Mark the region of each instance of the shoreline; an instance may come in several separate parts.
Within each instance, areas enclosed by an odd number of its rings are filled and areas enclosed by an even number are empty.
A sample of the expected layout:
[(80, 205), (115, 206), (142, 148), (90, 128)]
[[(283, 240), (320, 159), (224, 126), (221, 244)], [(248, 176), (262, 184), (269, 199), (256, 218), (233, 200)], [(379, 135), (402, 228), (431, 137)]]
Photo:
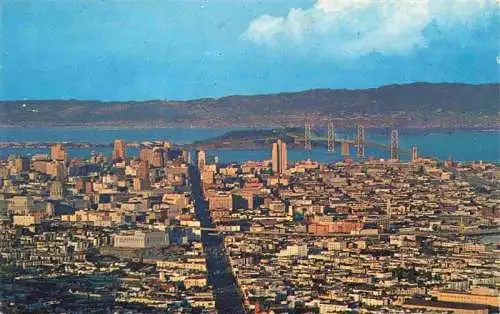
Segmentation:
[[(146, 126), (134, 125), (128, 126), (110, 125), (106, 126), (100, 125), (82, 125), (78, 124), (72, 125), (32, 125), (28, 126), (24, 125), (12, 125), (0, 124), (0, 129), (13, 129), (17, 128), (22, 129), (72, 129), (85, 129), (92, 128), (100, 131), (111, 130), (128, 130), (133, 129), (146, 130), (165, 129), (208, 130), (226, 130), (230, 131), (235, 130), (270, 130), (283, 128), (279, 125), (253, 126), (238, 125), (232, 126), (208, 126), (204, 125), (198, 126), (181, 125), (157, 126), (152, 125)], [(476, 126), (466, 127), (451, 127), (429, 126), (423, 126), (417, 127), (413, 126), (405, 127), (406, 126), (396, 128), (400, 131), (463, 131), (500, 132), (500, 125), (496, 126), (488, 126), (480, 127)], [(381, 127), (365, 126), (365, 130), (385, 130), (392, 129), (392, 127)], [(303, 128), (303, 125), (289, 125), (285, 128)], [(355, 128), (355, 126), (350, 127), (342, 127), (336, 130), (351, 130)], [(321, 128), (326, 128), (326, 125), (320, 124)]]

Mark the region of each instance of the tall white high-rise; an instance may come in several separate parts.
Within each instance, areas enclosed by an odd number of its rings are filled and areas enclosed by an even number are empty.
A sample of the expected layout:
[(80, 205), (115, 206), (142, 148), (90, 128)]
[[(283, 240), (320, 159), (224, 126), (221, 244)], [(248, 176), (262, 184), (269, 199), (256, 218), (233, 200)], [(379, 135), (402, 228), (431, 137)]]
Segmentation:
[(200, 172), (200, 173), (204, 170), (206, 163), (206, 156), (205, 151), (201, 150), (197, 151), (197, 165)]

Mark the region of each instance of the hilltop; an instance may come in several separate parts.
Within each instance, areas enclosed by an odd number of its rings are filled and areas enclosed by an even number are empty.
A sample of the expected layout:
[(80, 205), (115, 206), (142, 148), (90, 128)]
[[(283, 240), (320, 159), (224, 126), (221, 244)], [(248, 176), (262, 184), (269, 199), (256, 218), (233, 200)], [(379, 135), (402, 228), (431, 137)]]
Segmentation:
[(499, 114), (500, 84), (471, 85), (467, 84), (445, 84), (415, 83), (403, 85), (388, 85), (377, 88), (352, 90), (342, 89), (318, 89), (296, 92), (260, 95), (241, 95), (183, 101), (152, 100), (144, 101), (112, 101), (108, 102), (79, 100), (26, 100), (0, 101), (0, 121), (1, 125), (28, 126), (38, 125), (51, 126), (63, 125), (68, 126), (80, 125), (99, 126), (203, 126), (207, 127), (240, 126), (301, 126), (307, 117), (317, 124), (321, 120), (334, 119), (337, 126), (349, 126), (359, 122), (369, 126), (384, 126), (393, 125), (409, 127), (490, 127), (497, 128), (500, 124)]

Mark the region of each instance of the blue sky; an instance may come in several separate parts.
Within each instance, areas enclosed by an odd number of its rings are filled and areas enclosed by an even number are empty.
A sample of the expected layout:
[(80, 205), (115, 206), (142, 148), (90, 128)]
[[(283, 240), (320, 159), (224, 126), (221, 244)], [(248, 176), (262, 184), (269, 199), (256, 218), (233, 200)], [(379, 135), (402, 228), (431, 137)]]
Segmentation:
[(92, 99), (109, 100), (184, 99), (242, 94), (254, 94), (322, 88), (366, 88), (388, 84), (421, 81), (482, 83), (499, 81), (499, 3), (494, 1), (466, 0), (389, 0), (385, 1), (351, 0), (319, 0), (309, 1), (287, 0), (177, 0), (135, 0), (62, 0), (56, 1), (34, 0), (1, 0), (1, 22), (0, 99)]

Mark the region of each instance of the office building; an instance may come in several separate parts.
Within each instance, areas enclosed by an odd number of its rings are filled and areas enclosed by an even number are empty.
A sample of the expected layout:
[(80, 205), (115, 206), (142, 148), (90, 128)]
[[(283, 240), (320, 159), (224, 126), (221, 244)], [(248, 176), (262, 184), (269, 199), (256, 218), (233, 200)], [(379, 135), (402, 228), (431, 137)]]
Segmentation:
[(413, 146), (412, 148), (411, 157), (411, 161), (414, 162), (418, 160), (418, 150), (417, 146)]
[(13, 218), (13, 225), (16, 226), (25, 226), (23, 227), (32, 226), (38, 224), (42, 221), (40, 216), (28, 215), (15, 215), (11, 218)]
[(197, 151), (197, 165), (200, 172), (200, 173), (203, 171), (206, 164), (206, 156), (205, 152), (206, 151), (201, 150)]
[(16, 173), (20, 173), (23, 172), (28, 171), (30, 166), (30, 162), (28, 158), (19, 156), (15, 159), (14, 163), (14, 167), (16, 171)]
[(64, 166), (64, 162), (58, 161), (53, 161), (46, 164), (46, 169), (45, 173), (61, 181), (65, 180), (66, 176), (66, 167)]
[(52, 161), (63, 161), (63, 162), (67, 161), (67, 153), (65, 147), (61, 144), (58, 143), (51, 146), (51, 157)]
[(64, 189), (63, 184), (59, 181), (55, 181), (51, 184), (50, 191), (50, 198), (54, 200), (61, 200), (64, 196)]
[(217, 194), (209, 196), (208, 199), (209, 206), (209, 210), (220, 209), (232, 209), (233, 207), (233, 198), (232, 194), (226, 193), (217, 193)]
[(138, 230), (131, 232), (127, 231), (123, 231), (118, 234), (114, 237), (114, 247), (131, 248), (162, 248), (168, 246), (169, 242), (168, 238), (168, 234), (162, 231), (139, 231)]
[(347, 157), (350, 156), (350, 146), (348, 142), (342, 142), (341, 147), (341, 154), (343, 157)]
[(280, 140), (277, 141), (277, 142), (273, 144), (272, 149), (272, 169), (275, 174), (282, 174), (287, 168), (287, 152), (286, 143), (285, 143)]
[(34, 202), (32, 197), (30, 196), (14, 196), (9, 200), (8, 207), (8, 211), (13, 214), (16, 215), (29, 215), (31, 210), (34, 208)]
[(147, 161), (152, 167), (156, 168), (160, 168), (164, 166), (164, 162), (165, 158), (163, 149), (159, 147), (154, 147), (156, 148), (142, 148), (140, 152), (140, 159), (144, 161)]
[(137, 164), (136, 169), (136, 173), (137, 177), (143, 181), (143, 182), (148, 183), (150, 182), (149, 169), (149, 162), (147, 161), (142, 160)]
[(281, 250), (278, 254), (279, 257), (290, 257), (295, 256), (306, 257), (308, 254), (308, 249), (307, 245), (288, 245), (285, 249)]
[(112, 155), (112, 158), (115, 160), (124, 160), (126, 156), (126, 146), (125, 141), (121, 139), (118, 139), (114, 141), (114, 147)]
[(213, 184), (215, 176), (215, 172), (211, 169), (203, 169), (205, 170), (201, 173), (201, 177), (203, 184), (208, 185)]

